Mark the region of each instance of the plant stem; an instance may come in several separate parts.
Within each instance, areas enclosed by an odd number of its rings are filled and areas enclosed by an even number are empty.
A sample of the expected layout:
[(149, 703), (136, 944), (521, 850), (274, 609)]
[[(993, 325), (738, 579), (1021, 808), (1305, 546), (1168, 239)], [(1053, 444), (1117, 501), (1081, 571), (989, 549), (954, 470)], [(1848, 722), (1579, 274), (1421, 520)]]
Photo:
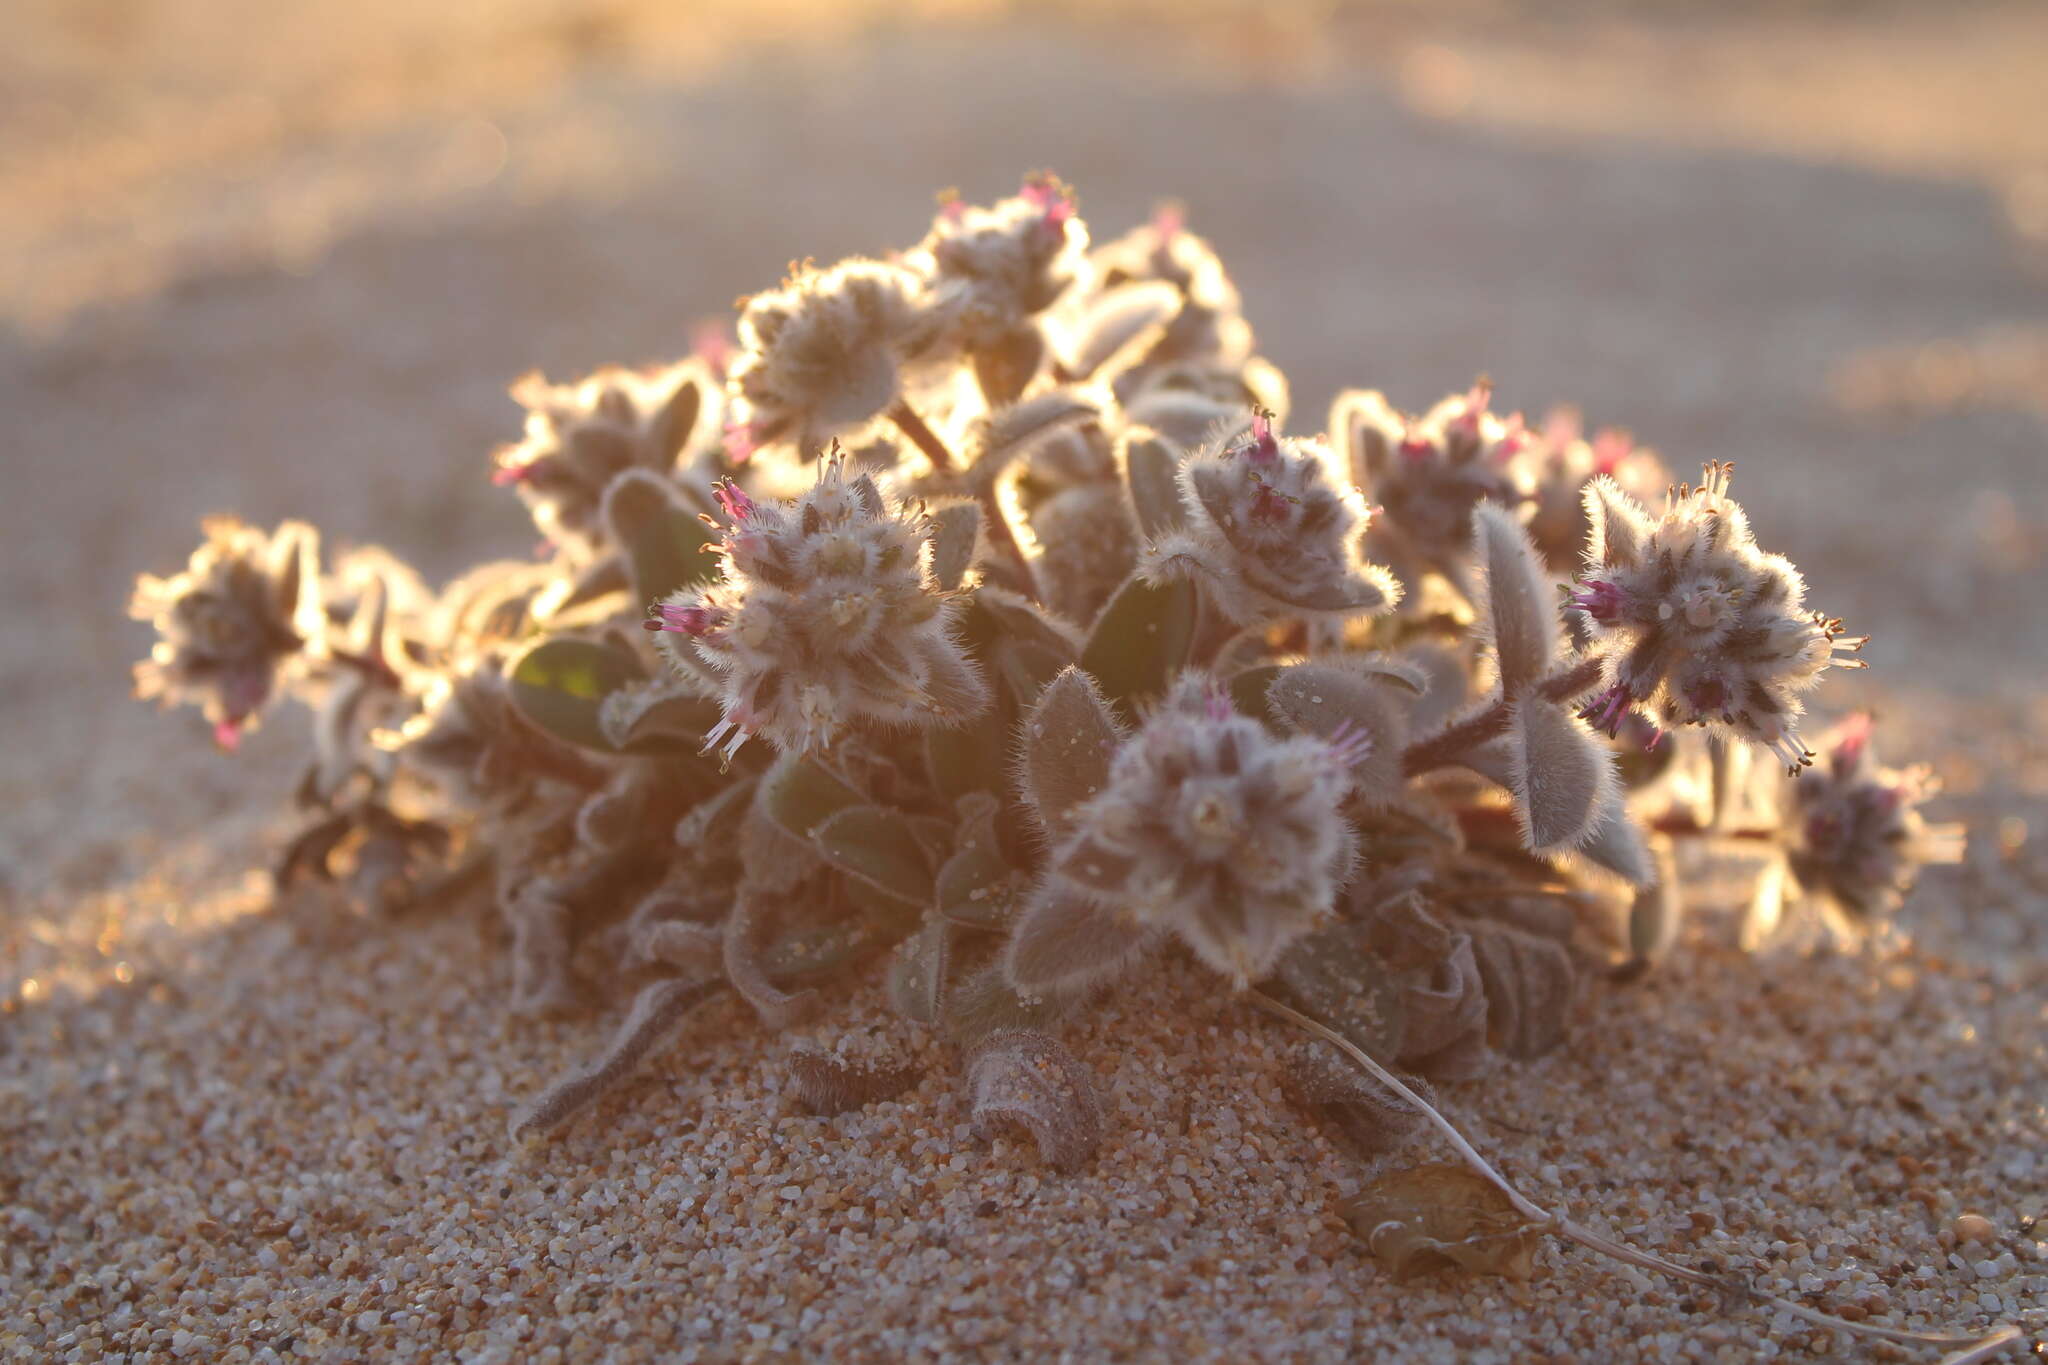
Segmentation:
[[(1002, 507), (995, 488), (984, 479), (972, 479), (977, 499), (984, 511), (984, 528), (991, 544), (1008, 558), (1018, 578), (1021, 590), (1035, 602), (1042, 602), (1035, 574)], [(960, 471), (960, 466), (951, 450), (905, 400), (899, 399), (888, 411), (887, 416), (926, 456), (937, 470)]]
[[(1510, 714), (1510, 701), (1504, 697), (1480, 713), (1408, 747), (1403, 753), (1403, 771), (1411, 777), (1457, 762), (1471, 750), (1506, 732)], [(1552, 701), (1565, 702), (1585, 693), (1598, 678), (1602, 667), (1599, 659), (1584, 658), (1536, 685), (1535, 694)]]
[(1708, 1274), (1614, 1241), (1546, 1209), (1524, 1196), (1476, 1150), (1449, 1120), (1397, 1076), (1336, 1031), (1264, 993), (1252, 989), (1245, 994), (1253, 1005), (1306, 1031), (1337, 1048), (1379, 1082), (1424, 1115), (1472, 1169), (1496, 1187), (1518, 1212), (1542, 1229), (1616, 1260), (1691, 1283), (1734, 1299), (1788, 1312), (1817, 1326), (1908, 1345), (1962, 1347), (1942, 1365), (1966, 1365), (1986, 1358), (2021, 1338), (2018, 1327), (2004, 1326), (1982, 1336), (1910, 1332), (1848, 1321), (1768, 1293), (1739, 1280)]
[(888, 409), (887, 416), (932, 463), (935, 468), (942, 470), (957, 470), (959, 466), (952, 452), (906, 400), (900, 398)]

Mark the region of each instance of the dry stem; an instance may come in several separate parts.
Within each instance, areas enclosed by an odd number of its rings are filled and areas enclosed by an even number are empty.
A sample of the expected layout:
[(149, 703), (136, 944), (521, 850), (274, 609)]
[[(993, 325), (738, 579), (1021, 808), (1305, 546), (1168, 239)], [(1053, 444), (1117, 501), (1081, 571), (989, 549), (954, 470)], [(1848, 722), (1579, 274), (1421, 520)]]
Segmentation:
[(1616, 1260), (1700, 1286), (1732, 1300), (1744, 1301), (1785, 1311), (1818, 1326), (1907, 1345), (1961, 1347), (1941, 1365), (1970, 1365), (1990, 1358), (2006, 1346), (2021, 1340), (2019, 1328), (2007, 1325), (1981, 1336), (1910, 1332), (1848, 1321), (1766, 1292), (1740, 1280), (1708, 1274), (1609, 1239), (1540, 1206), (1523, 1195), (1477, 1151), (1450, 1121), (1402, 1080), (1340, 1034), (1316, 1020), (1254, 989), (1246, 993), (1252, 1004), (1332, 1044), (1382, 1084), (1420, 1111), (1472, 1169), (1493, 1184), (1531, 1224)]

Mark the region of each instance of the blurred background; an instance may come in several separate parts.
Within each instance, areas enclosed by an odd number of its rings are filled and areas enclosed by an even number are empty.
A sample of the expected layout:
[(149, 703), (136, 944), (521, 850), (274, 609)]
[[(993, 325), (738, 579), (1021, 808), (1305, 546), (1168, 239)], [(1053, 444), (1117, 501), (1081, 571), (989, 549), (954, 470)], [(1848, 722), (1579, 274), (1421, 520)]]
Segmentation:
[(1730, 458), (1764, 541), (1806, 568), (1814, 603), (1875, 634), (1872, 673), (1831, 685), (1835, 706), (1874, 700), (1962, 796), (2006, 813), (2048, 795), (2048, 609), (2048, 4), (1639, 0), (1298, 0), (1024, 4), (985, 0), (779, 0), (738, 6), (671, 0), (346, 0), (10, 0), (0, 60), (0, 583), (13, 607), (0, 617), (0, 896), (85, 891), (125, 874), (156, 845), (235, 818), (274, 818), (301, 726), (277, 722), (232, 763), (213, 753), (193, 712), (160, 719), (126, 698), (128, 668), (151, 637), (122, 614), (132, 575), (179, 565), (209, 511), (313, 518), (339, 541), (382, 540), (438, 578), (479, 557), (526, 553), (534, 535), (514, 498), (488, 483), (489, 452), (520, 429), (505, 384), (530, 368), (567, 380), (603, 363), (669, 359), (794, 257), (872, 253), (916, 241), (942, 187), (989, 200), (1043, 166), (1074, 182), (1099, 240), (1176, 197), (1233, 269), (1265, 351), (1293, 379), (1296, 430), (1314, 430), (1338, 387), (1371, 386), (1414, 408), (1490, 373), (1500, 410), (1579, 402), (1592, 423), (1630, 427), (1675, 469)]

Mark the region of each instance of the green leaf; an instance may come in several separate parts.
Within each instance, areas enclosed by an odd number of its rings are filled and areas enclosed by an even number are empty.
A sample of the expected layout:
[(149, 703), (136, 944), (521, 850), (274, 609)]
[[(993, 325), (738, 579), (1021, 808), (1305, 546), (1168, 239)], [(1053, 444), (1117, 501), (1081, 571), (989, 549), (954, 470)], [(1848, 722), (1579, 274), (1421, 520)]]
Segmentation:
[(1241, 670), (1232, 676), (1228, 685), (1233, 704), (1240, 713), (1256, 718), (1270, 726), (1274, 723), (1268, 700), (1268, 691), (1284, 670), (1280, 665), (1259, 665)]
[(601, 702), (612, 693), (643, 678), (639, 661), (620, 650), (591, 641), (558, 637), (542, 641), (517, 659), (509, 670), (511, 698), (521, 715), (540, 730), (572, 744), (604, 752), (616, 752), (600, 723)]
[(969, 725), (957, 728), (933, 728), (925, 730), (924, 741), (928, 766), (936, 791), (949, 802), (971, 793), (996, 791), (1001, 785), (1007, 762), (1005, 728), (998, 718), (1003, 706), (992, 707)]
[(839, 811), (863, 804), (863, 797), (824, 768), (808, 758), (792, 755), (779, 758), (761, 781), (760, 797), (763, 811), (781, 828), (800, 839), (809, 840), (816, 829)]
[(704, 551), (716, 538), (713, 532), (683, 500), (680, 492), (669, 481), (644, 470), (627, 470), (616, 477), (605, 493), (604, 517), (615, 540), (626, 552), (634, 597), (645, 607), (683, 588), (709, 582), (718, 573), (718, 559)]
[(1127, 721), (1136, 720), (1139, 703), (1163, 695), (1172, 679), (1186, 666), (1195, 631), (1198, 602), (1196, 586), (1184, 580), (1151, 585), (1134, 576), (1120, 588), (1096, 621), (1081, 655), (1081, 667), (1095, 679), (1105, 696)]
[(1397, 976), (1372, 949), (1369, 924), (1342, 922), (1302, 939), (1283, 956), (1267, 986), (1273, 995), (1330, 1027), (1377, 1060), (1391, 1064), (1399, 1052), (1405, 1027), (1404, 988)]
[(662, 464), (672, 466), (686, 447), (697, 424), (702, 407), (702, 394), (698, 378), (692, 374), (678, 384), (660, 411), (655, 414), (650, 424), (649, 438), (660, 455)]
[(958, 588), (973, 559), (981, 524), (981, 509), (973, 501), (961, 500), (943, 503), (933, 507), (930, 514), (934, 527), (932, 538), (931, 572), (938, 588), (949, 593)]
[(918, 1023), (936, 1024), (940, 1017), (946, 987), (950, 957), (952, 928), (944, 919), (934, 916), (925, 922), (920, 932), (900, 948), (889, 968), (887, 990), (891, 1003), (901, 1015)]
[(1177, 476), (1182, 453), (1169, 439), (1141, 428), (1130, 431), (1124, 438), (1124, 465), (1132, 501), (1141, 532), (1146, 539), (1155, 540), (1183, 525), (1187, 517)]
[(1114, 716), (1090, 677), (1078, 668), (1068, 668), (1047, 686), (1025, 719), (1021, 731), (1023, 793), (1047, 829), (1056, 836), (1063, 833), (1069, 812), (1107, 787), (1111, 763), (1122, 736)]
[(722, 713), (719, 703), (695, 694), (671, 677), (617, 690), (600, 705), (599, 722), (609, 741), (621, 752), (652, 755), (699, 751), (706, 734), (717, 724)]
[(994, 930), (1008, 922), (1018, 888), (1018, 874), (1004, 857), (994, 820), (1000, 808), (995, 798), (984, 792), (961, 801), (961, 814), (954, 850), (941, 866), (936, 883), (937, 907), (945, 920)]
[(882, 806), (862, 805), (843, 808), (814, 828), (812, 838), (822, 855), (835, 868), (903, 901), (922, 906), (930, 902), (933, 892), (932, 871), (911, 824), (902, 813)]

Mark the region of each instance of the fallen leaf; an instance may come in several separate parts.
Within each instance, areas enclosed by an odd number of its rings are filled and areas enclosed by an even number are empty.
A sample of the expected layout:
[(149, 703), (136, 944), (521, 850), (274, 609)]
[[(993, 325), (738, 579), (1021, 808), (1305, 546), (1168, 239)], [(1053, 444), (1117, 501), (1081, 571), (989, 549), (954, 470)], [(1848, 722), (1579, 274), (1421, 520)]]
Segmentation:
[(1435, 1163), (1400, 1171), (1378, 1179), (1340, 1207), (1342, 1215), (1374, 1256), (1387, 1262), (1403, 1279), (1454, 1264), (1466, 1269), (1521, 1281), (1531, 1277), (1543, 1227), (1526, 1219), (1494, 1184), (1463, 1165)]

